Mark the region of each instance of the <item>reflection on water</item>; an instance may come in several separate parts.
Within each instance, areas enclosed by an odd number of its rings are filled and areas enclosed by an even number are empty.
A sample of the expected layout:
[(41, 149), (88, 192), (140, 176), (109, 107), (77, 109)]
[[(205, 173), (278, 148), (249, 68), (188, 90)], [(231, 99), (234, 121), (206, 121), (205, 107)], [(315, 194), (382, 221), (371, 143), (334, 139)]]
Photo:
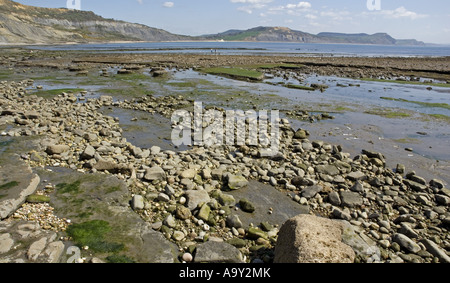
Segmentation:
[[(334, 128), (354, 128), (367, 129), (366, 125), (373, 125), (379, 132), (371, 139), (388, 140), (395, 140), (399, 148), (413, 147), (416, 154), (439, 160), (450, 160), (450, 125), (446, 122), (427, 121), (425, 114), (438, 114), (450, 117), (450, 109), (446, 107), (431, 107), (410, 102), (387, 100), (380, 97), (428, 103), (450, 104), (450, 88), (434, 87), (430, 90), (427, 86), (363, 81), (350, 79), (312, 75), (290, 76), (278, 77), (280, 76), (269, 77), (263, 82), (256, 83), (234, 80), (216, 76), (202, 74), (192, 70), (175, 71), (171, 69), (171, 76), (165, 81), (157, 81), (150, 76), (142, 78), (139, 83), (157, 96), (184, 94), (188, 99), (190, 93), (201, 92), (201, 95), (192, 96), (207, 105), (230, 106), (239, 109), (249, 108), (257, 102), (264, 106), (266, 110), (289, 110), (326, 111), (333, 112), (334, 120), (325, 120), (316, 125), (302, 122), (296, 126), (316, 131), (317, 135), (344, 146), (357, 144), (361, 150), (360, 140), (367, 143), (368, 138), (362, 134), (357, 136), (331, 135), (326, 134)], [(126, 139), (145, 149), (157, 144), (163, 149), (175, 149), (170, 143), (170, 130), (168, 119), (147, 113), (116, 108), (106, 109), (105, 114), (120, 118)], [(280, 85), (267, 84), (266, 82), (302, 85), (309, 85), (313, 83), (325, 84), (329, 86), (324, 92), (293, 89)], [(380, 115), (383, 111), (396, 114), (405, 112), (410, 118), (394, 119)], [(72, 83), (55, 85), (50, 83), (43, 88), (74, 88)], [(95, 89), (105, 88), (105, 85), (98, 86), (93, 85), (82, 88), (91, 90), (95, 97), (100, 95)], [(227, 96), (232, 96), (240, 95), (234, 104), (223, 103)], [(115, 88), (116, 84), (110, 84), (107, 88)], [(44, 83), (36, 81), (35, 85)], [(137, 121), (130, 121), (135, 117)], [(118, 96), (114, 99), (122, 99)], [(248, 99), (248, 104), (244, 103)]]
[[(166, 53), (189, 54), (198, 54), (215, 56), (220, 55), (279, 55), (302, 56), (349, 56), (388, 57), (392, 56), (399, 57), (432, 56), (448, 56), (450, 50), (450, 46), (412, 46), (378, 45), (338, 44), (291, 43), (273, 42), (218, 42), (214, 41), (206, 42), (197, 41), (195, 42), (150, 42), (128, 43), (90, 44), (59, 45), (55, 46), (31, 46), (32, 49), (57, 50), (70, 50), (104, 52), (139, 53)], [(217, 50), (217, 53), (210, 51)]]

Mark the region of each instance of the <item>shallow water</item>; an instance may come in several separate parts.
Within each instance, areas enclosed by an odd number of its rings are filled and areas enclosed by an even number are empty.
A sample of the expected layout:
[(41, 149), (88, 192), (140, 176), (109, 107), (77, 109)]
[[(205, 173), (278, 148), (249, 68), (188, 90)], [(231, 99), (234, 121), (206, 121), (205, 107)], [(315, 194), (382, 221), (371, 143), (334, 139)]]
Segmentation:
[[(450, 123), (429, 118), (427, 114), (438, 114), (450, 116), (450, 110), (445, 108), (429, 107), (413, 103), (381, 99), (381, 97), (431, 103), (441, 103), (450, 104), (450, 88), (434, 87), (429, 91), (426, 86), (378, 82), (370, 82), (343, 78), (309, 75), (302, 75), (300, 81), (292, 77), (287, 80), (277, 77), (268, 79), (259, 83), (234, 80), (212, 75), (205, 75), (192, 70), (175, 71), (170, 69), (170, 76), (163, 81), (149, 77), (138, 82), (146, 89), (151, 90), (153, 95), (181, 95), (207, 105), (222, 107), (226, 109), (245, 110), (254, 107), (267, 110), (307, 110), (311, 112), (330, 112), (336, 118), (332, 120), (323, 120), (318, 123), (310, 123), (289, 118), (293, 127), (307, 129), (312, 133), (311, 138), (342, 145), (345, 151), (355, 155), (359, 154), (362, 149), (372, 149), (383, 152), (390, 156), (393, 163), (400, 162), (411, 164), (411, 168), (424, 171), (424, 175), (432, 176), (431, 172), (442, 171), (441, 178), (450, 183), (450, 177), (444, 172), (449, 170), (445, 162), (450, 162)], [(171, 144), (170, 137), (171, 131), (169, 118), (144, 112), (117, 108), (102, 109), (103, 114), (119, 117), (126, 139), (139, 147), (148, 148), (156, 144), (163, 149), (178, 150)], [(279, 85), (272, 85), (265, 82), (280, 82), (307, 85), (314, 83), (326, 84), (330, 87), (323, 92), (292, 89)], [(123, 87), (112, 81), (107, 85), (80, 86), (90, 92), (86, 98), (99, 96), (98, 89)], [(61, 88), (75, 88), (76, 84), (58, 84), (36, 81), (35, 85), (44, 84), (44, 89)], [(406, 113), (410, 117), (396, 118), (387, 118), (382, 116), (383, 112), (392, 113)], [(124, 99), (123, 97), (112, 95), (116, 99)], [(412, 152), (404, 150), (412, 147)], [(436, 165), (437, 160), (442, 163)]]
[[(279, 78), (268, 79), (261, 83), (256, 83), (234, 80), (211, 75), (203, 75), (191, 70), (176, 72), (173, 76), (173, 81), (177, 82), (202, 79), (207, 80), (213, 84), (238, 90), (247, 91), (254, 94), (274, 94), (291, 100), (295, 103), (323, 103), (345, 105), (355, 105), (371, 108), (378, 107), (383, 108), (387, 107), (405, 109), (425, 114), (440, 114), (450, 116), (450, 109), (435, 107), (428, 107), (413, 103), (396, 101), (381, 99), (383, 97), (430, 103), (445, 103), (450, 104), (450, 88), (438, 87), (432, 87), (432, 90), (427, 90), (427, 86), (394, 84), (396, 83), (369, 82), (358, 80), (334, 77), (318, 76), (310, 76), (306, 77), (304, 82), (300, 82), (295, 79), (283, 80)], [(277, 85), (266, 84), (265, 82), (280, 82), (307, 85), (314, 83), (325, 84), (330, 87), (324, 92), (292, 89)], [(169, 86), (169, 90), (181, 92), (187, 90)], [(197, 89), (211, 88), (211, 86), (204, 87), (200, 85)], [(338, 84), (348, 86), (346, 87), (338, 86)]]
[(123, 131), (123, 135), (127, 140), (129, 142), (136, 146), (143, 148), (150, 148), (153, 146), (158, 146), (163, 150), (171, 150), (175, 151), (182, 150), (187, 150), (188, 148), (183, 146), (177, 147), (174, 146), (171, 141), (171, 131), (172, 131), (170, 119), (164, 117), (158, 114), (152, 114), (142, 111), (112, 107), (103, 107), (99, 110), (102, 114), (117, 118), (119, 118), (119, 123)]
[(378, 45), (338, 44), (291, 43), (271, 42), (238, 42), (234, 41), (224, 42), (210, 41), (206, 42), (198, 41), (192, 42), (150, 42), (128, 43), (92, 44), (59, 45), (53, 46), (31, 46), (32, 49), (55, 50), (81, 50), (101, 52), (152, 53), (203, 54), (209, 54), (216, 55), (210, 50), (217, 50), (217, 54), (236, 55), (273, 55), (308, 56), (363, 56), (374, 57), (378, 56), (387, 57), (391, 56), (400, 57), (429, 56), (448, 56), (450, 53), (450, 47), (445, 45), (433, 46), (412, 46)]

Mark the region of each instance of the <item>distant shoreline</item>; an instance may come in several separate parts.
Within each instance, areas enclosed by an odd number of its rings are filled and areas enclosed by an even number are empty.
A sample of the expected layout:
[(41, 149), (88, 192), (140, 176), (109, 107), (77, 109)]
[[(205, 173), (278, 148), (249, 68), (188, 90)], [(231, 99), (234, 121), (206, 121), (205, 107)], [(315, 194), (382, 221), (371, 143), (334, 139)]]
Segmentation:
[[(21, 48), (29, 50), (79, 51), (77, 52), (96, 51), (103, 53), (108, 52), (116, 54), (122, 53), (175, 54), (219, 55), (223, 56), (227, 55), (250, 56), (256, 55), (261, 56), (311, 57), (352, 57), (385, 58), (441, 58), (450, 57), (450, 46), (441, 46), (437, 45), (429, 46), (408, 46), (369, 44), (317, 43), (270, 42), (250, 41), (219, 41), (213, 40), (211, 41), (123, 41), (91, 42), (83, 43), (69, 42), (53, 44), (18, 44), (10, 45), (0, 44), (0, 48)], [(215, 50), (215, 52), (210, 52), (210, 50)]]
[(296, 42), (274, 41), (238, 41), (240, 40), (233, 41), (205, 40), (179, 40), (175, 41), (101, 41), (79, 42), (67, 42), (45, 43), (10, 43), (0, 42), (1, 47), (28, 46), (54, 46), (77, 45), (83, 45), (106, 44), (124, 44), (147, 43), (271, 43), (294, 44), (306, 44), (304, 45), (312, 44), (335, 45), (370, 46), (388, 46), (392, 47), (396, 46), (401, 47), (416, 47), (420, 48), (427, 47), (450, 47), (450, 44), (445, 44), (425, 43), (425, 45), (407, 45), (385, 44), (378, 44), (356, 43), (341, 43), (337, 42), (335, 43), (331, 42), (325, 43), (314, 43)]

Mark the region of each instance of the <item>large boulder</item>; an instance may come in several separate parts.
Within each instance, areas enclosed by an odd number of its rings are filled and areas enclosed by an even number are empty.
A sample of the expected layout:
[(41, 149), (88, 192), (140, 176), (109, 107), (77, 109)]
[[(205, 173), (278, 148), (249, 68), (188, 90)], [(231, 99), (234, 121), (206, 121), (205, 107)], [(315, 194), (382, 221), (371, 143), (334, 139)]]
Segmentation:
[(341, 223), (337, 221), (310, 215), (299, 215), (290, 219), (283, 224), (279, 232), (275, 252), (274, 263), (353, 263), (355, 258), (355, 253), (351, 247), (342, 242), (342, 235), (343, 227)]

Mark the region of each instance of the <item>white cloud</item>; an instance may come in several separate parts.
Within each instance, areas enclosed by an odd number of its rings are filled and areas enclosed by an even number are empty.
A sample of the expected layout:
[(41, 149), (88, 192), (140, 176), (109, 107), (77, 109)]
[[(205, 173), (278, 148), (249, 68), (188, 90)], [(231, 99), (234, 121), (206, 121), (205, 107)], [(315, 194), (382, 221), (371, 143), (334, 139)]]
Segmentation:
[(243, 7), (238, 7), (237, 10), (240, 11), (247, 12), (245, 13), (251, 14), (253, 13), (253, 9), (252, 6), (241, 6)]
[(269, 12), (273, 14), (277, 14), (285, 12), (291, 15), (298, 14), (299, 12), (303, 12), (309, 10), (312, 6), (310, 2), (305, 2), (303, 1), (296, 4), (288, 4), (284, 6), (278, 6), (269, 8)]
[(245, 12), (249, 14), (252, 14), (254, 9), (261, 9), (265, 8), (267, 3), (273, 2), (273, 0), (229, 0), (233, 3), (240, 3), (247, 4), (249, 5), (237, 7), (237, 10)]
[(382, 10), (378, 12), (383, 15), (384, 15), (389, 18), (399, 19), (400, 18), (409, 18), (413, 20), (421, 18), (425, 18), (429, 16), (424, 14), (419, 14), (415, 12), (409, 11), (404, 7), (402, 6), (394, 10)]
[(234, 3), (238, 3), (253, 4), (263, 4), (273, 2), (273, 0), (230, 0), (230, 2)]
[(143, 4), (143, 0), (137, 0), (138, 3), (142, 5)]
[(164, 2), (163, 6), (167, 8), (171, 8), (174, 7), (174, 2)]
[(312, 7), (311, 3), (307, 2), (300, 2), (297, 4), (290, 4), (286, 5), (287, 9), (308, 9)]
[(352, 20), (350, 12), (346, 11), (322, 11), (321, 13), (320, 11), (320, 16), (324, 17), (328, 17), (335, 21)]

